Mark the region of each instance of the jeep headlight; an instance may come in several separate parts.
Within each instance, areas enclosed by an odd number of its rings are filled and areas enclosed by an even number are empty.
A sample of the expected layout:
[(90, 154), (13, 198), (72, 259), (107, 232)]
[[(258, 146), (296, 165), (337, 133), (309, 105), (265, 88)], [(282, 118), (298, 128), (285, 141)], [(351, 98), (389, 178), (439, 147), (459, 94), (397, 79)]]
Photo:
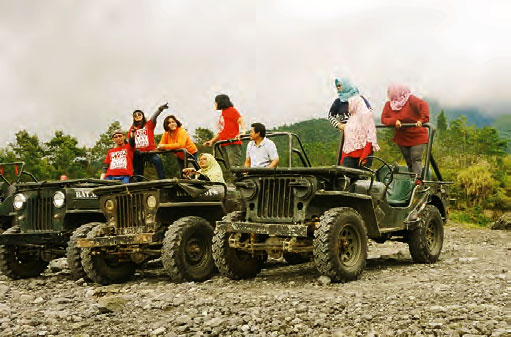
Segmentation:
[(155, 208), (157, 204), (157, 200), (155, 196), (151, 194), (146, 199), (147, 208), (151, 210)]
[(105, 202), (104, 207), (106, 212), (111, 213), (115, 208), (115, 202), (111, 199), (107, 199)]
[(53, 205), (57, 208), (62, 208), (65, 202), (65, 194), (61, 191), (57, 191), (53, 196)]
[(15, 210), (21, 210), (24, 206), (27, 200), (26, 196), (24, 194), (18, 193), (20, 194), (16, 194), (13, 199), (13, 206)]
[(253, 199), (258, 191), (258, 184), (253, 181), (249, 180), (249, 181), (238, 182), (234, 185), (240, 189), (242, 197), (246, 199), (246, 200), (250, 200)]

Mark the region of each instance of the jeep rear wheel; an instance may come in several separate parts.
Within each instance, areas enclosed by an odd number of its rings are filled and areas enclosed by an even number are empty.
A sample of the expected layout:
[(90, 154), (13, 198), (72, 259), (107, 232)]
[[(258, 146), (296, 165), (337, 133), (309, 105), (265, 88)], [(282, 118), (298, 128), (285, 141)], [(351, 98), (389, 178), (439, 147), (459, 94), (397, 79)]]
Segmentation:
[(69, 270), (70, 268), (72, 278), (76, 280), (81, 278), (88, 279), (82, 265), (81, 254), (81, 248), (76, 247), (77, 240), (81, 238), (85, 238), (92, 228), (101, 224), (96, 222), (85, 224), (77, 228), (73, 233), (68, 242), (68, 245), (66, 250), (66, 254)]
[(209, 279), (213, 273), (215, 268), (214, 261), (212, 255), (211, 245), (213, 234), (213, 229), (209, 222), (203, 218), (194, 216), (190, 216), (179, 219), (172, 224), (167, 231), (163, 240), (162, 255), (162, 260), (164, 268), (172, 280), (176, 282), (191, 281), (203, 281)]
[[(95, 282), (101, 284), (105, 285), (113, 283), (119, 283), (128, 280), (135, 272), (136, 264), (131, 261), (120, 261), (118, 255), (108, 254), (97, 248), (83, 248), (81, 252), (82, 265), (88, 277)], [(93, 239), (102, 236), (104, 224), (100, 224), (91, 229), (87, 236), (88, 239)]]
[[(37, 249), (29, 246), (19, 245), (0, 245), (0, 271), (5, 275), (12, 279), (17, 279), (33, 277), (40, 275), (45, 270), (48, 265), (47, 261), (42, 260)], [(19, 226), (14, 226), (4, 232), (3, 235), (20, 233), (20, 229)]]
[(444, 230), (441, 215), (437, 207), (428, 204), (423, 211), (419, 215), (423, 220), (419, 226), (409, 233), (408, 240), (409, 250), (413, 260), (418, 263), (435, 263), (439, 258), (443, 244)]
[(341, 281), (344, 282), (354, 280), (358, 278), (362, 272), (365, 266), (367, 255), (367, 231), (363, 220), (356, 210), (350, 208), (344, 207), (342, 208), (333, 208), (324, 213), (320, 220), (318, 228), (315, 232), (315, 238), (313, 244), (314, 261), (319, 272), (323, 275), (330, 277), (332, 281), (337, 282)]
[[(248, 253), (229, 247), (229, 237), (231, 233), (228, 233), (215, 229), (215, 233), (212, 246), (214, 260), (221, 274), (235, 280), (251, 278), (255, 277), (262, 270), (263, 259), (255, 257)], [(236, 211), (227, 215), (224, 219), (226, 221), (238, 221), (243, 220), (243, 212)]]

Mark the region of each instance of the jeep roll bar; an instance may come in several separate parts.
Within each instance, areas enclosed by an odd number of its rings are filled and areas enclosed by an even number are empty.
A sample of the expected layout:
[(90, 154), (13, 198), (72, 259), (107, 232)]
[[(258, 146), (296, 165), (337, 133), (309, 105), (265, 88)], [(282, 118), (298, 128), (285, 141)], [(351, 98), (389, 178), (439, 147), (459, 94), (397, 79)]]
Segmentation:
[[(19, 162), (1, 163), (0, 164), (0, 178), (10, 186), (14, 183), (19, 183), (22, 176), (22, 175), (26, 175), (30, 177), (31, 177), (34, 182), (38, 182), (38, 181), (34, 175), (30, 173), (23, 170), (25, 165), (25, 163), (20, 161)], [(5, 174), (4, 170), (4, 166), (14, 166), (15, 170), (16, 178), (16, 180), (12, 183), (8, 181), (4, 174)]]
[(200, 169), (200, 167), (196, 160), (193, 157), (185, 148), (177, 148), (179, 149), (167, 150), (160, 150), (146, 151), (144, 152), (140, 151), (139, 154), (143, 156), (147, 155), (158, 154), (175, 153), (173, 154), (179, 153), (183, 153), (184, 157), (184, 168), (188, 167), (189, 162), (193, 165), (196, 170)]
[[(433, 170), (439, 181), (442, 181), (443, 179), (435, 160), (434, 159), (431, 152), (432, 148), (435, 129), (434, 125), (430, 123), (424, 123), (421, 127), (427, 128), (428, 132), (428, 142), (426, 148), (426, 154), (423, 171), (420, 176), (420, 180), (424, 181), (429, 174), (429, 165), (431, 164)], [(339, 150), (338, 154), (337, 163), (338, 164), (342, 155), (343, 144), (344, 132), (340, 132), (341, 136), (340, 137)], [(417, 127), (415, 123), (402, 123), (401, 127), (404, 128), (413, 127)], [(379, 124), (376, 125), (376, 129), (393, 128), (396, 126), (390, 125), (390, 126)]]
[[(289, 162), (288, 167), (292, 168), (292, 154), (295, 153), (297, 154), (304, 167), (311, 167), (310, 161), (305, 151), (302, 143), (300, 139), (297, 134), (288, 132), (268, 132), (265, 136), (265, 138), (273, 138), (281, 136), (288, 136), (288, 147), (287, 151), (289, 158)], [(220, 147), (222, 144), (226, 144), (233, 143), (239, 139), (233, 138), (226, 140), (218, 141), (214, 144), (213, 149), (213, 155), (217, 161), (221, 161), (225, 165), (223, 158), (217, 157), (217, 153), (221, 153)], [(243, 141), (250, 141), (250, 135), (241, 135), (240, 140)], [(293, 140), (298, 144), (299, 148), (293, 148)]]

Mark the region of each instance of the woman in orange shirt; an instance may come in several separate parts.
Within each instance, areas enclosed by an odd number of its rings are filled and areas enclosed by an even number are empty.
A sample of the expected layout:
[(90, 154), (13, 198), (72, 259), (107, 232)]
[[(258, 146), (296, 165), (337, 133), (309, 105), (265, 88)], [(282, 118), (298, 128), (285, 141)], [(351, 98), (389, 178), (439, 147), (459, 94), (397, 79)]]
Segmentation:
[[(165, 131), (158, 146), (158, 149), (163, 150), (173, 150), (182, 148), (186, 149), (188, 153), (190, 153), (195, 161), (198, 161), (198, 151), (196, 146), (191, 139), (186, 130), (182, 127), (182, 123), (173, 115), (168, 115), (165, 119), (163, 124)], [(184, 155), (181, 151), (175, 154), (178, 160), (179, 171), (181, 172), (184, 167)]]

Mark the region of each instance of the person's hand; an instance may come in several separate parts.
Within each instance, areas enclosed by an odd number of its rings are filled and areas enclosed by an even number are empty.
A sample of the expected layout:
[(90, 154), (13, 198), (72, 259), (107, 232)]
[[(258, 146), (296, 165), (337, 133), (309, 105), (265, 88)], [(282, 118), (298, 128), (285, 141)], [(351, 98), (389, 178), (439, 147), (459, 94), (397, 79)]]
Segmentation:
[(416, 124), (417, 127), (421, 127), (422, 126), (422, 122), (421, 121), (417, 121)]
[(398, 120), (397, 120), (395, 124), (395, 126), (397, 129), (401, 128), (402, 123)]
[(204, 142), (203, 145), (209, 147), (211, 147), (213, 143), (212, 142), (211, 140)]
[(169, 108), (168, 103), (166, 103), (162, 105), (157, 109), (160, 111), (162, 111)]
[(237, 134), (234, 138), (234, 139), (239, 140), (241, 139), (241, 134)]
[(344, 130), (345, 128), (345, 123), (339, 123), (337, 127), (339, 130)]

